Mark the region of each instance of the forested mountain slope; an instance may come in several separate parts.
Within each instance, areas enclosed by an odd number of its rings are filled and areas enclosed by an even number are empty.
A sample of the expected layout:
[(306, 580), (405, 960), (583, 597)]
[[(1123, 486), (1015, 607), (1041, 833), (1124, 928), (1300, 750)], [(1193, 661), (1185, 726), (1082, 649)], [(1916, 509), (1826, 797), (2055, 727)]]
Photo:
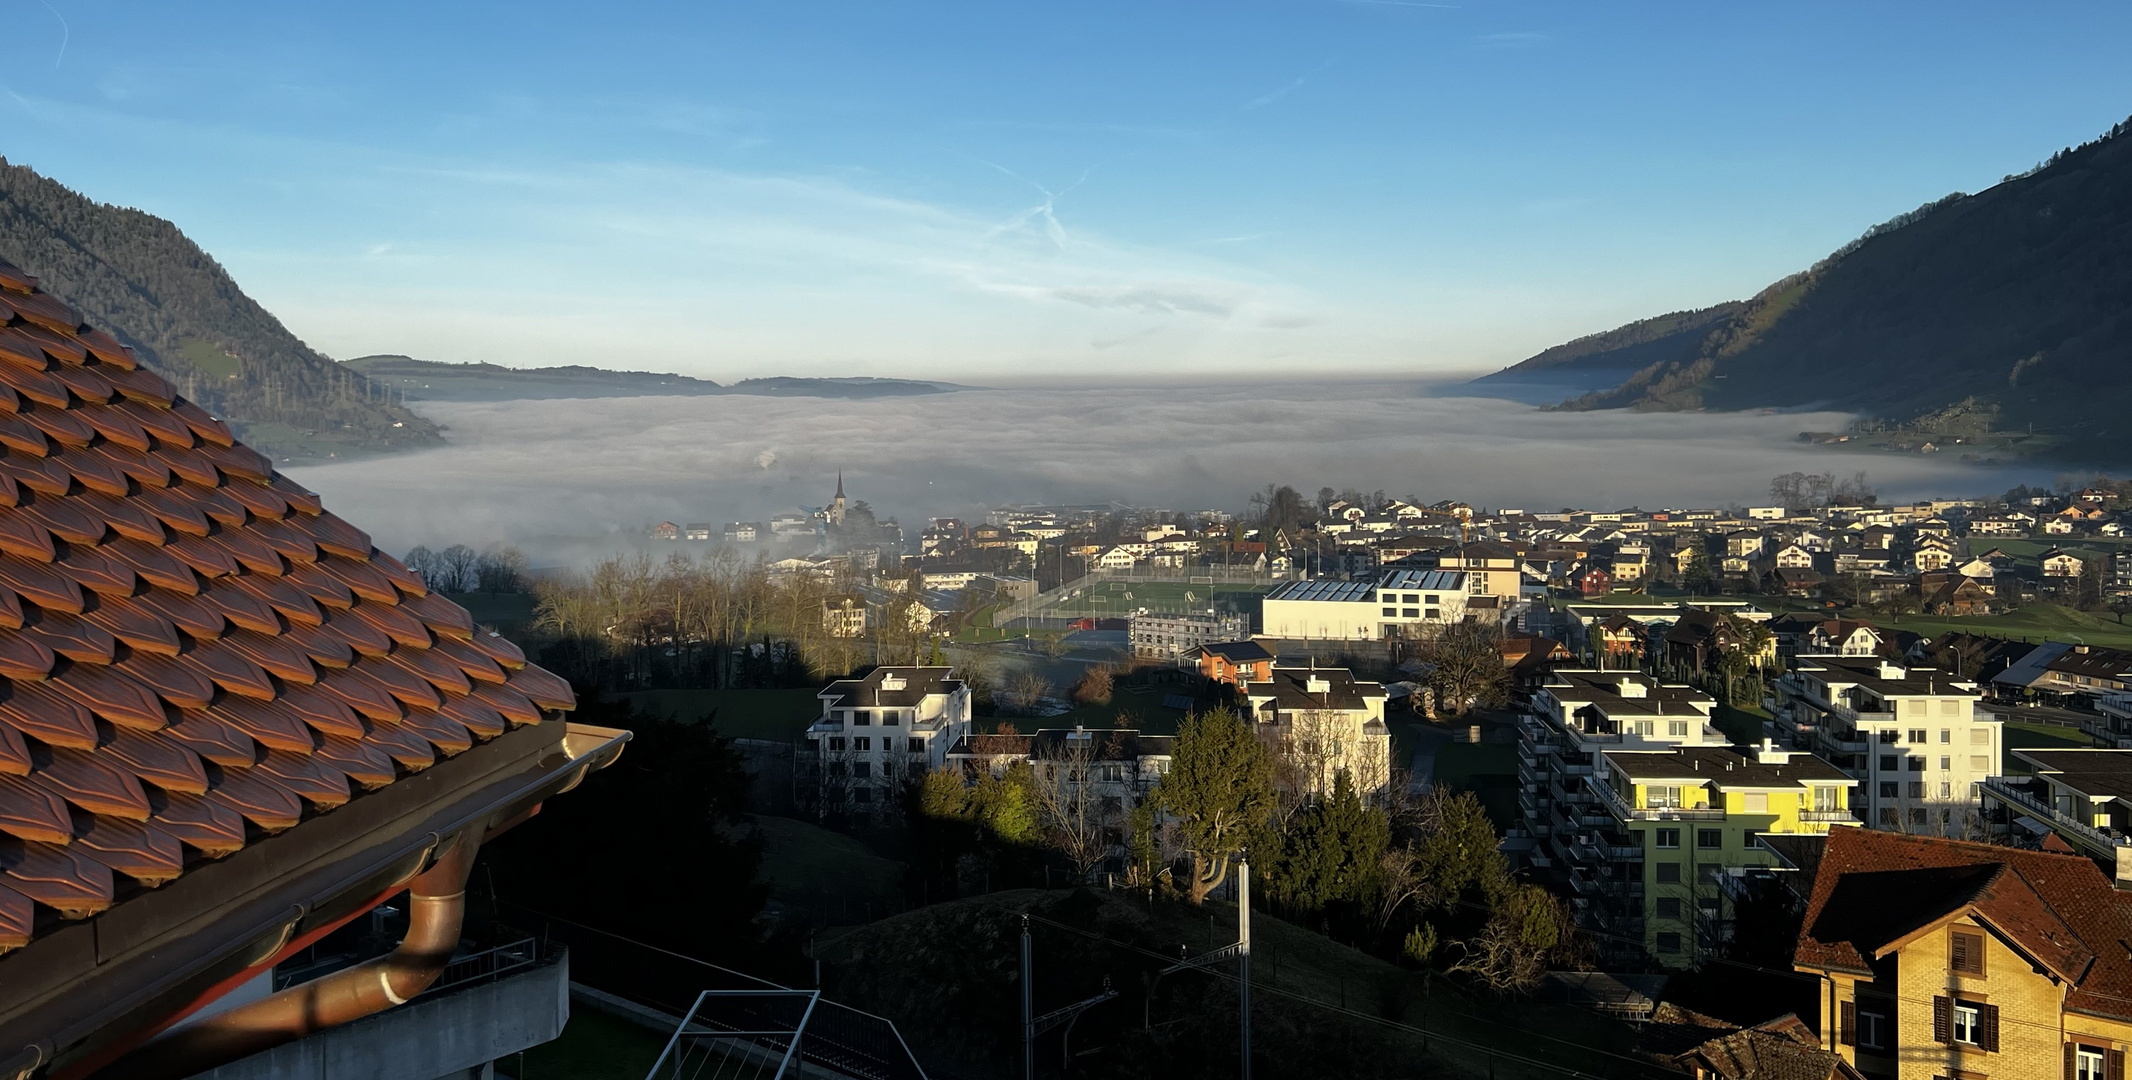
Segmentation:
[(41, 279), (42, 287), (74, 305), (89, 322), (112, 333), (187, 395), (231, 422), (249, 443), (274, 456), (318, 457), (350, 450), (391, 450), (440, 444), (435, 426), (390, 400), (384, 389), (311, 349), (241, 290), (220, 265), (169, 221), (132, 209), (95, 202), (29, 169), (0, 159), (0, 256)]
[(1923, 431), (1952, 414), (2005, 431), (2033, 426), (2041, 449), (2056, 456), (2098, 463), (2132, 461), (2132, 124), (2119, 124), (2109, 135), (1975, 195), (1952, 195), (1878, 227), (1808, 270), (1776, 283), (1706, 327), (1688, 328), (1693, 348), (1684, 348), (1679, 334), (1652, 338), (1678, 354), (1655, 358), (1615, 387), (1570, 401), (1570, 408), (1723, 409), (1812, 406), (1844, 409)]

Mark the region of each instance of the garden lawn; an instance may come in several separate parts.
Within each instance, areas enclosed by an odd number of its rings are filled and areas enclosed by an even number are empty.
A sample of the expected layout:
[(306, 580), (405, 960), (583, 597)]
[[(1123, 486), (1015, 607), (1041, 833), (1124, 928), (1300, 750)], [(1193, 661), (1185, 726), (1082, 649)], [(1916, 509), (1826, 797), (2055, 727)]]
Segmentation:
[(822, 713), (817, 689), (746, 690), (667, 689), (629, 692), (617, 696), (630, 700), (638, 711), (693, 722), (715, 713), (713, 727), (724, 737), (790, 742), (798, 738)]
[(2013, 758), (2012, 751), (2019, 749), (2087, 748), (2093, 745), (2092, 740), (2077, 729), (2052, 726), (2017, 723), (2007, 723), (2003, 726), (2002, 737), (2004, 755), (2003, 772), (2009, 775), (2028, 775), (2033, 771)]
[(670, 1037), (603, 1013), (575, 1007), (559, 1038), (496, 1062), (496, 1074), (523, 1080), (640, 1080), (649, 1073)]
[(2132, 625), (2121, 623), (2112, 615), (2086, 613), (2058, 605), (2031, 604), (2001, 615), (1954, 617), (1907, 615), (1872, 619), (1878, 624), (1891, 629), (1912, 631), (1929, 637), (1951, 631), (1989, 635), (2039, 642), (2046, 640), (2077, 641), (2085, 644), (2132, 648)]
[(754, 818), (764, 848), (760, 877), (770, 884), (773, 897), (794, 904), (808, 904), (828, 898), (846, 899), (857, 905), (869, 900), (888, 901), (898, 899), (906, 867), (903, 863), (879, 856), (853, 837), (792, 818), (761, 815)]

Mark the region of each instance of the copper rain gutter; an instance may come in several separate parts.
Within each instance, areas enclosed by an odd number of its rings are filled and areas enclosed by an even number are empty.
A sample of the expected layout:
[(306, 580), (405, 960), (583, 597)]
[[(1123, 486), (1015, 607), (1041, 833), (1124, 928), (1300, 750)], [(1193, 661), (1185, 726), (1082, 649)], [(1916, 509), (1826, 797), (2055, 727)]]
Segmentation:
[(480, 837), (470, 828), (426, 869), (412, 878), (408, 886), (409, 928), (403, 941), (387, 956), (332, 973), (162, 1034), (96, 1073), (93, 1080), (180, 1080), (400, 1005), (424, 991), (441, 975), (460, 939), (465, 903), (465, 887)]

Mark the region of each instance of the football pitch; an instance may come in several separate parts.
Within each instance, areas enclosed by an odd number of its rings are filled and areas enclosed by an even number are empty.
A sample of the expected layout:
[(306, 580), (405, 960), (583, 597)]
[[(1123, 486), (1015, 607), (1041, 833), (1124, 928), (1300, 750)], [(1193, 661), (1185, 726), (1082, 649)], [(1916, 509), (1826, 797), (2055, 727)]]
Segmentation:
[(1151, 581), (1103, 581), (1076, 588), (1039, 612), (1039, 617), (1076, 618), (1091, 616), (1125, 617), (1143, 610), (1157, 614), (1204, 613), (1209, 607), (1257, 615), (1261, 598), (1272, 586)]

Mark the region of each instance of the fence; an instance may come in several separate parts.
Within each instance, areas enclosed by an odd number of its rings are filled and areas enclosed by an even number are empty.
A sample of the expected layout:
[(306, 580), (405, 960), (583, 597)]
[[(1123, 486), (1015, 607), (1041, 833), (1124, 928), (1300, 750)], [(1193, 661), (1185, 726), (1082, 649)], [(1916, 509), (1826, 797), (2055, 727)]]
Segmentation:
[[(1095, 586), (1106, 583), (1150, 583), (1206, 586), (1210, 588), (1226, 586), (1260, 589), (1269, 589), (1292, 578), (1223, 566), (1180, 568), (1137, 567), (1125, 569), (1097, 569), (1080, 578), (1026, 599), (1012, 602), (996, 610), (993, 617), (995, 626), (1002, 626), (1013, 621), (1040, 617), (1040, 613)], [(1122, 609), (1115, 614), (1128, 613)]]

